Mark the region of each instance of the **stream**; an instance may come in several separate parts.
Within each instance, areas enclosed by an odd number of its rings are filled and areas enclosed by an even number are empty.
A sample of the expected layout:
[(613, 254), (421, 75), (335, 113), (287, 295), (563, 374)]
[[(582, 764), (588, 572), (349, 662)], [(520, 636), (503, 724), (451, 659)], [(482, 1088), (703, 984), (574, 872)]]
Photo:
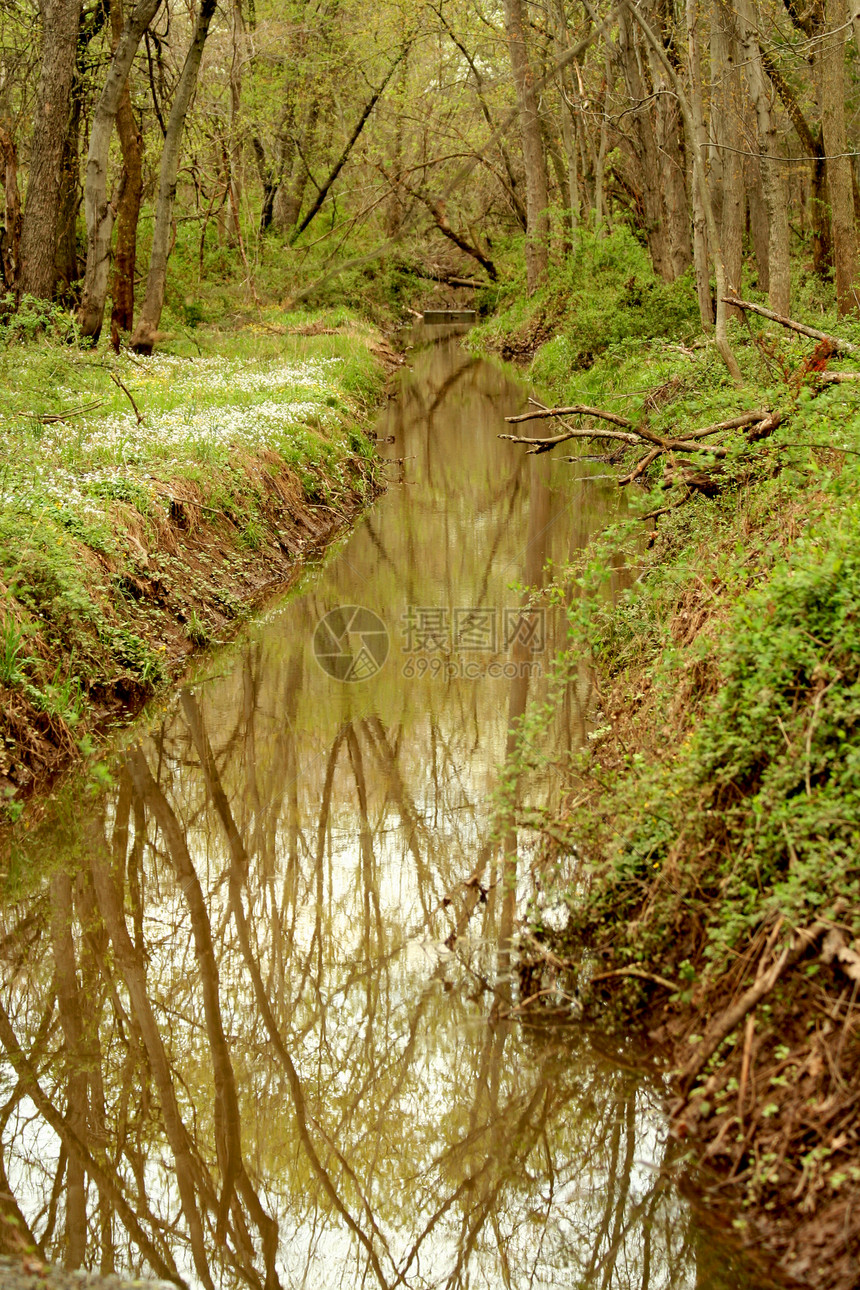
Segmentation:
[[(0, 1247), (30, 1246), (54, 1263), (161, 1278), (193, 1287), (575, 1288), (579, 1290), (738, 1290), (758, 1284), (691, 1197), (664, 1123), (661, 1086), (641, 1071), (641, 1052), (602, 1051), (599, 1034), (579, 1024), (560, 990), (541, 1020), (525, 1011), (509, 936), (531, 900), (543, 900), (539, 838), (528, 829), (493, 829), (500, 770), (510, 750), (509, 723), (548, 691), (551, 662), (564, 643), (564, 615), (524, 603), (522, 587), (539, 585), (545, 565), (565, 563), (622, 505), (604, 466), (553, 454), (535, 457), (497, 439), (504, 416), (527, 408), (527, 390), (444, 335), (411, 351), (411, 369), (376, 427), (390, 488), (331, 555), (125, 737), (103, 788), (60, 800), (40, 843), (39, 874), (1, 914)], [(553, 799), (560, 760), (585, 740), (596, 704), (584, 665), (557, 696), (548, 761), (514, 785), (521, 816)]]

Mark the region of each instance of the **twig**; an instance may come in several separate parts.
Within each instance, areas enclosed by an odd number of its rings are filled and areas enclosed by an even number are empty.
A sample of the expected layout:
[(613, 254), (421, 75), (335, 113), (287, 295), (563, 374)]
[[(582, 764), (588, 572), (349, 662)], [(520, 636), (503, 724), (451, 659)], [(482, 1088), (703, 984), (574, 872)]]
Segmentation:
[(724, 302), (742, 310), (755, 313), (767, 319), (803, 335), (819, 341), (826, 341), (836, 350), (853, 354), (860, 354), (860, 346), (803, 324), (756, 304), (728, 296), (721, 297)]
[(824, 696), (841, 678), (841, 673), (837, 673), (836, 678), (818, 692), (814, 700), (812, 713), (807, 732), (805, 744), (806, 757), (805, 762), (805, 785), (807, 798), (811, 796), (811, 772), (812, 742), (813, 734), (819, 711), (819, 706)]
[(622, 487), (634, 481), (662, 454), (662, 449), (658, 448), (653, 448), (643, 457), (638, 462), (628, 474), (617, 479), (617, 484)]
[(132, 405), (137, 421), (138, 426), (143, 424), (144, 420), (131, 393), (120, 377), (114, 371), (110, 371), (109, 374), (111, 380), (125, 393)]
[(43, 414), (27, 413), (21, 414), (27, 419), (34, 420), (44, 425), (62, 423), (71, 418), (83, 415), (101, 406), (104, 401), (100, 400), (70, 411), (56, 414)]
[[(549, 412), (550, 409), (532, 396), (530, 396), (528, 401), (544, 413)], [(565, 431), (571, 431), (575, 436), (577, 428), (572, 426), (568, 421), (560, 418), (559, 423)], [(595, 437), (601, 437), (596, 432)]]
[(742, 1125), (746, 1087), (749, 1075), (751, 1054), (751, 1048), (755, 1027), (755, 1016), (751, 1013), (746, 1017), (745, 1030), (745, 1037), (741, 1068), (738, 1096), (737, 1111), (738, 1119)]
[(788, 447), (797, 448), (813, 448), (823, 450), (829, 450), (845, 454), (856, 455), (860, 456), (860, 451), (852, 449), (841, 447), (831, 444), (814, 443), (782, 442), (783, 443), (769, 445), (777, 450)]
[(657, 518), (678, 508), (695, 496), (694, 490), (688, 488), (686, 492), (681, 498), (666, 506), (655, 509), (640, 516), (638, 518), (643, 521)]
[(678, 991), (678, 984), (668, 979), (634, 967), (627, 967), (595, 975), (588, 980), (589, 985), (613, 978), (630, 977), (650, 981), (674, 992)]
[(576, 998), (560, 990), (555, 986), (542, 989), (531, 995), (517, 1005), (510, 1008), (506, 1013), (502, 1014), (503, 1018), (511, 1017), (525, 1009), (532, 1003), (544, 996), (549, 995), (560, 996), (567, 1001), (573, 1004), (579, 1003)]

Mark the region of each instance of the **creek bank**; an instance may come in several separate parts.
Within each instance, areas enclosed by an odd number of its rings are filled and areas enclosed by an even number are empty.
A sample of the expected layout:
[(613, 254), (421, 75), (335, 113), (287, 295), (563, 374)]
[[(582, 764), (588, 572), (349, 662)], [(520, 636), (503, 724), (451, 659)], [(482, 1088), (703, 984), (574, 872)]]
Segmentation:
[(387, 372), (400, 362), (376, 330), (342, 311), (310, 317), (269, 310), (260, 322), (232, 333), (197, 332), (191, 341), (148, 359), (71, 347), (57, 328), (36, 340), (9, 336), (0, 354), (0, 381), (6, 405), (0, 519), (0, 790), (6, 822), (27, 828), (42, 789), (72, 761), (92, 754), (98, 736), (134, 715), (150, 695), (182, 674), (193, 651), (225, 640), (263, 599), (293, 582), (307, 557), (318, 554), (385, 484), (367, 425), (380, 399)]
[[(530, 971), (568, 971), (585, 1010), (643, 1026), (660, 1046), (673, 1089), (672, 1128), (711, 1172), (706, 1190), (750, 1245), (767, 1252), (786, 1281), (827, 1290), (849, 1290), (860, 1277), (860, 1013), (860, 804), (857, 748), (860, 735), (860, 396), (846, 364), (815, 352), (812, 342), (761, 325), (733, 336), (745, 378), (742, 390), (730, 385), (705, 337), (643, 335), (639, 324), (594, 355), (574, 299), (568, 314), (557, 297), (551, 300), (553, 338), (536, 353), (530, 375), (554, 404), (606, 406), (668, 438), (760, 406), (780, 412), (782, 423), (762, 443), (751, 443), (740, 428), (726, 434), (723, 456), (704, 453), (689, 462), (710, 488), (681, 491), (677, 461), (647, 466), (630, 498), (631, 517), (595, 541), (583, 559), (555, 573), (556, 594), (569, 605), (572, 668), (587, 649), (600, 695), (587, 748), (568, 766), (566, 797), (546, 821), (549, 851), (580, 858), (579, 881), (561, 892), (571, 918), (564, 934), (535, 923), (548, 952)], [(527, 316), (520, 307), (507, 321), (516, 337), (539, 332), (543, 300)], [(538, 712), (523, 728), (524, 755), (540, 756), (543, 717)], [(611, 445), (599, 458), (623, 477), (636, 459)], [(622, 563), (637, 573), (632, 588), (610, 591), (610, 580)], [(835, 320), (807, 310), (801, 319), (826, 331), (846, 331)], [(482, 337), (499, 350), (505, 317), (491, 322)], [(656, 524), (636, 518), (658, 510)]]
[(22, 1256), (0, 1255), (0, 1282), (5, 1290), (100, 1290), (173, 1290), (175, 1283), (142, 1278), (132, 1278), (113, 1275), (105, 1276), (80, 1269), (69, 1271), (52, 1264), (47, 1264), (30, 1253)]

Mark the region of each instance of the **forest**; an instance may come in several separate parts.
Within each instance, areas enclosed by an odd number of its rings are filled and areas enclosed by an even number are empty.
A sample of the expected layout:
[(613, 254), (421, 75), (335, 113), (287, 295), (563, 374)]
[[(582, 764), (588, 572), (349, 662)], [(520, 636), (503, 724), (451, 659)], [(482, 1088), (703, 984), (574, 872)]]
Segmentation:
[(394, 292), (397, 275), (476, 279), (502, 293), (524, 266), (526, 292), (538, 291), (573, 248), (579, 233), (625, 226), (646, 246), (657, 279), (668, 284), (692, 272), (702, 327), (715, 327), (717, 347), (734, 369), (725, 327), (736, 310), (723, 299), (753, 285), (775, 312), (791, 313), (793, 258), (802, 257), (824, 289), (832, 285), (839, 315), (855, 312), (857, 170), (852, 142), (860, 20), (844, 3), (704, 5), (523, 3), (382, 4), (372, 24), (355, 4), (178, 4), (45, 3), (4, 5), (0, 38), (5, 206), (2, 267), (8, 297), (59, 300), (74, 313), (80, 338), (97, 340), (104, 327), (142, 354), (154, 348), (165, 304), (195, 320), (218, 282), (240, 283), (246, 300), (318, 300), (364, 289), (381, 274)]
[[(350, 0), (0, 0), (0, 889), (0, 1281), (21, 1259), (203, 1286), (503, 1284), (554, 1287), (568, 1271), (582, 1287), (849, 1290), (860, 1282), (860, 627), (860, 4), (831, 0), (384, 0), (371, 13)], [(312, 642), (333, 608), (360, 603), (386, 644), (356, 685), (333, 688)], [(422, 325), (430, 309), (475, 320), (454, 333)], [(402, 642), (405, 621), (425, 623), (422, 651)], [(472, 646), (452, 631), (468, 610)]]

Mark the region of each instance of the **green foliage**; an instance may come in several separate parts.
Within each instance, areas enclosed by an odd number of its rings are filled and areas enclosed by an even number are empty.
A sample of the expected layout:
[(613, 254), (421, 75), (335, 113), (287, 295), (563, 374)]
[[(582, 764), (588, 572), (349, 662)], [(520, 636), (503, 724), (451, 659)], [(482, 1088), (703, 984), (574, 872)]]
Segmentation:
[(43, 337), (64, 343), (79, 343), (80, 335), (74, 315), (60, 305), (25, 294), (17, 302), (13, 294), (8, 293), (0, 297), (0, 347), (29, 342), (38, 337)]
[[(510, 285), (484, 291), (482, 307), (492, 303), (503, 308), (498, 316), (478, 329), (470, 343), (515, 351), (519, 343), (529, 350), (542, 343), (532, 368), (533, 379), (554, 388), (561, 397), (571, 372), (589, 368), (599, 354), (626, 342), (659, 336), (664, 340), (687, 339), (696, 334), (700, 328), (694, 288), (688, 274), (669, 285), (656, 278), (647, 252), (627, 228), (621, 225), (604, 237), (580, 229), (574, 248), (562, 264), (552, 268), (550, 284), (529, 300), (521, 287), (513, 292)], [(505, 309), (505, 296), (512, 300)]]
[(0, 621), (0, 683), (7, 685), (13, 684), (19, 680), (21, 675), (19, 664), (23, 652), (24, 636), (17, 621), (12, 614), (7, 611)]
[[(601, 534), (570, 568), (555, 570), (555, 596), (569, 610), (571, 674), (590, 653), (607, 710), (571, 768), (571, 810), (548, 822), (550, 834), (584, 861), (589, 880), (568, 893), (573, 937), (613, 948), (617, 961), (640, 962), (683, 983), (677, 999), (688, 1002), (699, 972), (718, 975), (762, 924), (804, 925), (838, 907), (860, 929), (860, 551), (860, 395), (852, 384), (820, 388), (805, 361), (811, 346), (779, 332), (760, 347), (738, 331), (733, 337), (747, 389), (733, 388), (710, 345), (674, 348), (633, 334), (607, 345), (586, 370), (571, 370), (579, 342), (568, 342), (567, 315), (555, 337), (542, 346), (533, 365), (556, 401), (589, 403), (647, 417), (653, 430), (679, 434), (756, 406), (781, 409), (785, 422), (771, 438), (751, 444), (742, 430), (721, 437), (726, 446), (719, 497), (695, 499), (661, 517), (655, 544), (647, 543), (638, 514), (664, 508), (676, 495), (660, 488), (661, 462), (645, 477), (651, 491), (630, 491), (630, 515)], [(521, 760), (540, 751), (549, 716), (533, 711), (524, 723)], [(537, 314), (521, 301), (496, 331), (495, 341), (526, 333)], [(703, 450), (700, 465), (715, 460)]]
[[(647, 712), (654, 731), (645, 749), (620, 756), (607, 728), (582, 763), (582, 774), (600, 778), (600, 793), (568, 826), (597, 866), (588, 903), (576, 903), (575, 924), (618, 941), (619, 957), (673, 967), (693, 950), (693, 928), (705, 926), (706, 944), (697, 948), (718, 972), (731, 952), (764, 921), (779, 913), (798, 926), (843, 900), (851, 911), (860, 908), (860, 620), (860, 470), (850, 457), (829, 473), (815, 469), (813, 453), (798, 450), (795, 483), (778, 476), (757, 484), (740, 517), (703, 501), (689, 512), (651, 578), (615, 605), (596, 611), (573, 607), (579, 637), (590, 641), (602, 668), (649, 690)], [(678, 646), (687, 604), (709, 602), (713, 626), (685, 647)], [(797, 539), (788, 545), (783, 530), (786, 511), (801, 515)], [(810, 411), (805, 432), (821, 435), (826, 404), (817, 420)], [(755, 541), (740, 538), (756, 516)]]

